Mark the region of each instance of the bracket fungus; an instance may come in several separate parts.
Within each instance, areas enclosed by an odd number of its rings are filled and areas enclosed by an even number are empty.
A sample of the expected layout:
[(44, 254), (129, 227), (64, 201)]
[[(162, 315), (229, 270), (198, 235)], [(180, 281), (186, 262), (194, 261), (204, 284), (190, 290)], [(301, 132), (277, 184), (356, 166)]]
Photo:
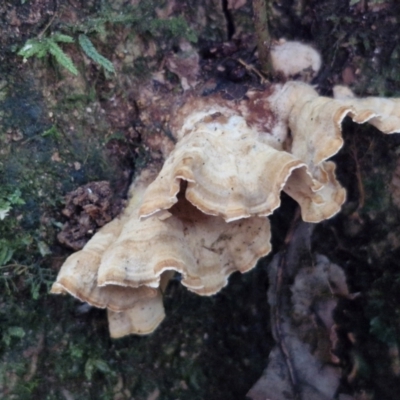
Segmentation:
[(290, 81), (285, 84), (272, 85), (263, 91), (249, 91), (244, 99), (237, 101), (228, 101), (216, 95), (205, 97), (189, 97), (185, 104), (174, 113), (169, 126), (178, 141), (159, 172), (150, 169), (144, 170), (132, 183), (128, 205), (123, 214), (106, 225), (92, 238), (82, 250), (70, 256), (63, 265), (52, 289), (53, 293), (68, 293), (96, 307), (107, 308), (111, 337), (118, 337), (132, 333), (143, 334), (152, 332), (164, 318), (162, 294), (173, 271), (181, 272), (183, 285), (195, 293), (208, 296), (216, 293), (227, 284), (229, 275), (235, 271), (246, 272), (255, 266), (259, 258), (270, 252), (270, 226), (267, 216), (280, 206), (280, 192), (284, 191), (299, 203), (303, 220), (316, 223), (333, 216), (339, 211), (346, 198), (345, 191), (335, 177), (335, 163), (327, 160), (338, 152), (342, 145), (341, 123), (347, 115), (356, 123), (368, 122), (385, 133), (400, 132), (400, 99), (367, 98), (363, 99), (354, 98), (334, 99), (320, 96), (312, 87), (305, 83)]

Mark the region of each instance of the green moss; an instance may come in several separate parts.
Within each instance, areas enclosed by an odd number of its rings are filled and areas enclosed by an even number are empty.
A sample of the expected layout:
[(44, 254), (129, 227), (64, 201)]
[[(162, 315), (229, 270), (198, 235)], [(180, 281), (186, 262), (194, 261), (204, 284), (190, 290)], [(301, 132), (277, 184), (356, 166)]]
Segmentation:
[(366, 199), (363, 211), (366, 212), (381, 212), (388, 208), (390, 201), (390, 193), (388, 192), (388, 188), (387, 175), (382, 175), (376, 174), (371, 178), (366, 177), (363, 181), (364, 189), (366, 193)]
[[(8, 387), (11, 373), (15, 378), (15, 383), (9, 393), (20, 398), (60, 398), (63, 389), (67, 389), (77, 399), (97, 398), (112, 399), (115, 394), (114, 388), (120, 380), (123, 384), (121, 392), (128, 390), (134, 398), (145, 399), (158, 388), (162, 399), (190, 398), (195, 399), (233, 399), (243, 395), (249, 388), (249, 381), (255, 380), (262, 370), (271, 339), (267, 333), (268, 317), (263, 287), (253, 287), (265, 279), (265, 273), (261, 268), (257, 273), (234, 277), (232, 286), (214, 299), (204, 299), (188, 292), (176, 281), (166, 294), (167, 318), (155, 333), (147, 337), (128, 337), (118, 340), (109, 340), (105, 312), (87, 307), (69, 297), (43, 296), (37, 300), (26, 298), (22, 293), (14, 295), (14, 300), (0, 310), (0, 321), (4, 332), (0, 352), (2, 371), (0, 387)], [(31, 349), (38, 349), (37, 371), (31, 379), (26, 379), (32, 366), (32, 353)], [(254, 338), (266, 333), (265, 341), (260, 342)], [(6, 299), (3, 292), (0, 302), (4, 303)], [(239, 302), (232, 302), (231, 298), (239, 298)], [(226, 332), (230, 332), (227, 340)]]
[[(11, 78), (0, 105), (1, 119), (0, 138), (2, 149), (0, 156), (0, 207), (3, 216), (7, 214), (0, 222), (0, 289), (9, 295), (18, 291), (28, 292), (33, 299), (38, 299), (41, 293), (46, 292), (55, 276), (55, 271), (50, 268), (53, 262), (55, 238), (63, 221), (59, 211), (62, 207), (65, 193), (84, 183), (95, 180), (115, 180), (118, 176), (118, 166), (111, 163), (105, 150), (106, 136), (110, 127), (99, 118), (95, 123), (95, 117), (87, 118), (87, 108), (93, 104), (93, 93), (83, 96), (71, 96), (53, 108), (52, 113), (58, 116), (54, 121), (50, 119), (48, 106), (42, 97), (35, 80), (14, 82)], [(19, 131), (16, 141), (12, 138)], [(74, 131), (68, 131), (74, 123)], [(79, 162), (79, 169), (74, 167)]]

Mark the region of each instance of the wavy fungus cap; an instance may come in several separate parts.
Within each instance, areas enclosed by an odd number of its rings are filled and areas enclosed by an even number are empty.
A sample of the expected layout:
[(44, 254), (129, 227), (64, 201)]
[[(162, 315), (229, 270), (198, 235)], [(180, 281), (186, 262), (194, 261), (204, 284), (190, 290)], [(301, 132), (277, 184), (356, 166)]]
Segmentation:
[(320, 96), (310, 85), (297, 82), (288, 82), (284, 85), (274, 85), (263, 91), (250, 91), (242, 101), (228, 101), (217, 96), (190, 98), (176, 113), (171, 123), (171, 129), (178, 140), (159, 173), (149, 169), (143, 171), (132, 183), (128, 205), (124, 213), (97, 232), (82, 250), (70, 256), (63, 265), (52, 288), (52, 293), (68, 293), (96, 307), (107, 308), (111, 337), (120, 337), (131, 333), (144, 334), (152, 332), (164, 318), (162, 294), (174, 270), (182, 274), (182, 285), (199, 295), (213, 295), (227, 284), (229, 275), (235, 271), (246, 272), (255, 266), (258, 259), (270, 252), (270, 226), (267, 218), (280, 204), (280, 192), (284, 191), (299, 203), (303, 220), (317, 223), (336, 214), (345, 200), (345, 191), (335, 177), (335, 163), (326, 160), (337, 153), (343, 144), (340, 125), (347, 115), (357, 123), (370, 123), (385, 133), (400, 132), (400, 99), (361, 98), (334, 99)]

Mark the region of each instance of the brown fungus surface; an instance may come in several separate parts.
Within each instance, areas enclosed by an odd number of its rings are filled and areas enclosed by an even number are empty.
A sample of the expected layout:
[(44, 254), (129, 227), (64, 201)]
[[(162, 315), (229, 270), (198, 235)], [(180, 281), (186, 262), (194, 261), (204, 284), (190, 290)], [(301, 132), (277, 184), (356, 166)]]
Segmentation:
[(120, 337), (131, 333), (144, 334), (152, 332), (164, 318), (162, 294), (174, 270), (182, 275), (182, 284), (195, 293), (208, 296), (217, 293), (227, 284), (229, 276), (236, 271), (245, 272), (253, 268), (259, 259), (270, 252), (270, 226), (267, 216), (280, 206), (280, 193), (284, 191), (299, 203), (303, 220), (316, 223), (333, 216), (339, 211), (347, 195), (335, 176), (335, 164), (328, 159), (337, 153), (343, 145), (340, 125), (347, 115), (357, 123), (370, 123), (385, 133), (400, 132), (399, 100), (372, 98), (363, 99), (349, 98), (334, 99), (320, 96), (310, 85), (297, 82), (288, 82), (284, 85), (272, 85), (263, 91), (249, 91), (246, 98), (239, 101), (229, 101), (218, 96), (198, 97), (188, 94), (184, 105), (174, 113), (170, 126), (173, 136), (178, 139), (174, 149), (163, 152), (166, 159), (159, 173), (149, 169), (143, 171), (131, 186), (131, 197), (123, 214), (102, 228), (81, 251), (70, 256), (64, 264), (52, 289), (53, 293), (68, 293), (95, 306), (108, 309), (109, 329), (112, 337)]
[(139, 219), (138, 209), (144, 192), (148, 183), (155, 175), (153, 171), (145, 170), (133, 183), (131, 189), (131, 197), (123, 214), (106, 225), (88, 242), (84, 249), (71, 255), (61, 268), (57, 280), (53, 285), (52, 293), (59, 294), (69, 293), (75, 297), (94, 306), (107, 309), (111, 336), (117, 338), (131, 333), (144, 334), (152, 332), (165, 317), (161, 291), (165, 289), (171, 276), (171, 270), (180, 272), (183, 277), (182, 283), (190, 290), (202, 295), (212, 295), (226, 285), (229, 275), (236, 271), (246, 272), (255, 266), (259, 258), (270, 252), (270, 228), (268, 219), (255, 217), (231, 223), (202, 213), (185, 199), (183, 187), (180, 201), (168, 212), (161, 212), (143, 221)]
[[(316, 93), (309, 85), (304, 84), (298, 92), (291, 91), (290, 82), (283, 86), (277, 85), (267, 88), (264, 92), (250, 91), (246, 100), (231, 102), (213, 96), (207, 99), (189, 99), (186, 105), (178, 112), (172, 125), (179, 140), (175, 148), (167, 159), (159, 175), (146, 191), (140, 211), (141, 217), (147, 217), (162, 210), (167, 210), (176, 203), (181, 181), (187, 182), (186, 199), (206, 214), (220, 216), (228, 222), (250, 217), (264, 217), (270, 215), (280, 204), (280, 194), (283, 189), (301, 205), (303, 220), (310, 222), (317, 222), (329, 218), (338, 212), (345, 199), (345, 192), (335, 177), (335, 165), (331, 162), (325, 162), (324, 156), (315, 166), (310, 160), (310, 155), (304, 147), (312, 153), (319, 152), (327, 153), (326, 144), (322, 141), (308, 143), (307, 128), (300, 126), (300, 135), (296, 126), (306, 122), (296, 120), (297, 107)], [(340, 123), (336, 133), (337, 142), (331, 156), (341, 147)]]
[(166, 161), (162, 170), (156, 180), (151, 184), (146, 192), (140, 211), (141, 216), (145, 217), (169, 208), (176, 203), (181, 181), (187, 181), (186, 197), (190, 202), (206, 214), (220, 216), (228, 222), (252, 216), (268, 216), (280, 205), (279, 194), (286, 180), (294, 169), (304, 166), (302, 162), (286, 152), (278, 150), (258, 139), (259, 133), (248, 127), (244, 117), (225, 115), (219, 112), (206, 116), (196, 124), (192, 133), (182, 138)]
[(347, 115), (355, 122), (360, 124), (368, 122), (386, 134), (400, 132), (400, 116), (399, 99), (389, 99), (373, 97), (362, 99), (356, 98), (334, 99), (320, 96), (311, 86), (300, 82), (288, 82), (283, 86), (281, 91), (274, 93), (272, 102), (276, 111), (287, 125), (293, 138), (290, 151), (295, 156), (305, 162), (316, 186), (312, 187), (301, 184), (302, 179), (296, 179), (297, 170), (288, 180), (283, 190), (292, 197), (300, 204), (303, 220), (310, 222), (319, 222), (337, 213), (345, 200), (345, 191), (337, 180), (335, 174), (335, 164), (327, 160), (338, 152), (343, 145), (341, 126), (344, 119)]
[(64, 264), (58, 275), (56, 283), (53, 284), (52, 293), (69, 293), (80, 300), (88, 303), (93, 306), (101, 308), (108, 308), (116, 312), (126, 310), (130, 308), (139, 300), (143, 298), (151, 298), (157, 296), (157, 290), (144, 286), (138, 289), (135, 289), (113, 285), (109, 285), (105, 287), (99, 287), (97, 283), (97, 276), (101, 258), (105, 250), (117, 238), (125, 218), (117, 218), (100, 230), (86, 245), (84, 249), (71, 255)]
[(158, 287), (161, 273), (170, 270), (174, 270), (182, 274), (182, 284), (195, 293), (202, 295), (212, 295), (226, 285), (229, 275), (236, 271), (245, 272), (253, 268), (260, 257), (269, 253), (270, 228), (268, 219), (255, 217), (228, 223), (221, 218), (204, 214), (186, 200), (182, 193), (179, 197), (179, 201), (167, 212), (162, 212), (144, 220), (140, 220), (138, 213), (126, 224), (118, 239), (103, 255), (98, 276), (98, 285), (124, 285), (139, 288), (145, 286)]

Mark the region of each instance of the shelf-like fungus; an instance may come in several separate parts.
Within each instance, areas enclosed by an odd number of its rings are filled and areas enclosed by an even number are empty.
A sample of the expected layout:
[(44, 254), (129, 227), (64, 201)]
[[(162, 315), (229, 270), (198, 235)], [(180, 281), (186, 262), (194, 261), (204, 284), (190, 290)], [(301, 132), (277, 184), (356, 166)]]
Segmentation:
[(205, 97), (192, 97), (175, 113), (170, 125), (177, 142), (158, 174), (150, 170), (144, 170), (131, 185), (129, 204), (123, 214), (102, 228), (82, 250), (70, 256), (64, 264), (52, 289), (53, 293), (68, 293), (96, 307), (107, 308), (111, 337), (120, 337), (131, 333), (144, 334), (152, 332), (164, 318), (162, 295), (173, 270), (182, 274), (182, 284), (192, 291), (201, 295), (213, 295), (226, 285), (230, 274), (236, 271), (246, 272), (255, 266), (259, 258), (270, 252), (270, 226), (267, 218), (280, 204), (280, 194), (283, 190), (300, 204), (302, 219), (316, 223), (335, 215), (345, 200), (345, 191), (335, 177), (335, 164), (327, 160), (339, 151), (342, 145), (341, 123), (347, 115), (357, 123), (370, 123), (385, 133), (400, 132), (400, 100), (376, 98), (359, 99), (348, 97), (341, 99), (322, 97), (309, 85), (297, 82), (288, 82), (283, 85), (274, 85), (263, 91), (250, 91), (241, 101), (228, 101), (216, 95)]

